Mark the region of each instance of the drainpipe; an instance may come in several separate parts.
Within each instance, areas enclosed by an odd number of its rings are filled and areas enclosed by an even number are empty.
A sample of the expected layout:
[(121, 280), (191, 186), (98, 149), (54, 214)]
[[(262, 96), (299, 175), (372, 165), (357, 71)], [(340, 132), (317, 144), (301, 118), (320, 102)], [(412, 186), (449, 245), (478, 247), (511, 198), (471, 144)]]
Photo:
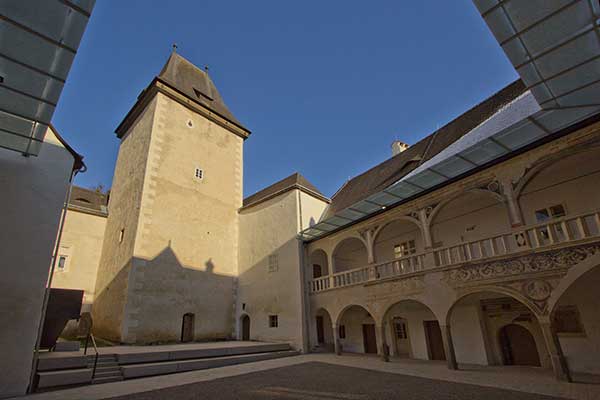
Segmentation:
[(30, 376), (29, 385), (27, 389), (27, 393), (32, 393), (34, 389), (34, 381), (37, 368), (37, 363), (39, 356), (40, 345), (44, 322), (46, 314), (49, 296), (54, 273), (65, 220), (66, 219), (67, 209), (70, 199), (75, 176), (80, 172), (84, 173), (87, 169), (84, 163), (82, 166), (72, 171), (69, 181), (69, 185), (62, 211), (61, 219), (59, 224), (59, 228), (56, 240), (46, 286), (43, 301), (41, 314), (38, 327)]

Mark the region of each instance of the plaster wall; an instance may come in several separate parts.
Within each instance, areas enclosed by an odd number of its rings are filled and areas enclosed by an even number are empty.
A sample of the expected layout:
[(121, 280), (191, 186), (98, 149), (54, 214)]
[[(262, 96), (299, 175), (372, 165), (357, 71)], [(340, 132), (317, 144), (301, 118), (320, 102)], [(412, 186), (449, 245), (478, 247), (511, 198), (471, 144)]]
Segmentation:
[(584, 330), (584, 334), (558, 334), (562, 349), (570, 369), (572, 372), (600, 374), (600, 318), (598, 318), (597, 290), (600, 285), (600, 269), (597, 267), (583, 276), (568, 289), (559, 300), (558, 305), (575, 305), (579, 311), (580, 319)]
[(82, 312), (90, 312), (94, 299), (96, 278), (100, 261), (107, 217), (95, 215), (75, 210), (69, 209), (66, 216), (60, 245), (59, 254), (67, 257), (64, 269), (55, 269), (52, 287), (57, 288), (84, 290), (84, 294)]
[(600, 192), (597, 185), (600, 180), (600, 149), (597, 148), (568, 157), (556, 162), (552, 165), (535, 176), (524, 188), (520, 198), (521, 207), (526, 224), (536, 224), (535, 211), (559, 204), (563, 204), (568, 215), (574, 215), (599, 208), (600, 200)]
[(67, 193), (74, 160), (72, 155), (64, 148), (49, 128), (37, 157), (24, 157), (18, 152), (0, 149), (0, 186), (2, 194), (0, 198), (0, 219), (5, 229), (0, 230), (0, 250), (3, 274), (0, 283), (0, 346), (2, 353), (0, 360), (0, 398), (25, 394), (29, 381), (33, 354), (42, 306), (44, 291), (47, 281), (62, 210)]
[(458, 305), (454, 307), (450, 316), (450, 323), (456, 358), (458, 363), (485, 365), (489, 364), (487, 356), (482, 327), (478, 310), (478, 305), (474, 304)]
[(97, 336), (119, 342), (124, 340), (126, 325), (124, 314), (129, 283), (129, 273), (132, 267), (135, 247), (139, 233), (139, 224), (140, 206), (147, 164), (147, 158), (158, 99), (154, 98), (121, 140), (112, 185), (108, 206), (109, 210), (96, 282), (93, 314), (93, 330)]
[[(290, 342), (294, 347), (300, 349), (303, 345), (303, 300), (302, 296), (303, 282), (299, 243), (296, 235), (301, 230), (300, 221), (304, 224), (319, 217), (325, 205), (321, 200), (312, 201), (312, 197), (306, 196), (299, 190), (291, 190), (271, 199), (244, 209), (240, 210), (239, 284), (237, 300), (237, 317), (238, 325), (242, 315), (246, 314), (251, 318), (250, 338), (254, 340)], [(269, 315), (278, 315), (278, 327), (269, 327)], [(276, 258), (277, 268), (269, 269), (269, 256)], [(242, 327), (238, 327), (239, 336)]]
[[(147, 154), (147, 165), (140, 202), (139, 229), (134, 252), (134, 267), (129, 277), (128, 300), (124, 315), (127, 322), (126, 341), (141, 343), (175, 341), (180, 340), (183, 314), (190, 313), (195, 315), (194, 340), (209, 340), (230, 338), (233, 334), (235, 285), (238, 268), (238, 211), (242, 203), (242, 165), (243, 139), (217, 124), (183, 106), (159, 92), (155, 97), (156, 107), (150, 142)], [(202, 180), (196, 177), (196, 168), (203, 170)]]

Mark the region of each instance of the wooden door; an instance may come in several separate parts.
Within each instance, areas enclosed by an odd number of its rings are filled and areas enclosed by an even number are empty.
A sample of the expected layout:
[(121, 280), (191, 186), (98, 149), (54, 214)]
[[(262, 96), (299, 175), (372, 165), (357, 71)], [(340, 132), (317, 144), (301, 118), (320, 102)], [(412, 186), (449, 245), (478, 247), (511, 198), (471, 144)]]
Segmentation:
[(250, 339), (250, 319), (248, 315), (244, 315), (242, 318), (242, 340), (247, 341), (251, 340)]
[(510, 324), (503, 327), (500, 331), (500, 343), (504, 365), (519, 365), (540, 366), (541, 364), (534, 337), (525, 327), (515, 324)]
[(424, 325), (429, 356), (431, 360), (446, 360), (441, 330), (439, 324), (437, 320), (433, 321), (424, 321)]
[(363, 324), (363, 335), (364, 349), (365, 353), (375, 354), (377, 353), (376, 332), (374, 324)]
[(323, 344), (325, 342), (324, 335), (324, 324), (323, 317), (321, 316), (316, 316), (317, 337), (319, 344)]
[(187, 313), (183, 315), (182, 327), (181, 338), (181, 342), (190, 342), (194, 340), (194, 319), (195, 317), (193, 313)]

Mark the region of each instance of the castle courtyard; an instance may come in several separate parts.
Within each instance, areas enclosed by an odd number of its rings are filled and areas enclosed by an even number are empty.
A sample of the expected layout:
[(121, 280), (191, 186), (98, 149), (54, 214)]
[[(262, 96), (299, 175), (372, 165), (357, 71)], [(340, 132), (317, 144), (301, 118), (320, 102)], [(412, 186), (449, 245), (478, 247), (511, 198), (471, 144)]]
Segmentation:
[(336, 399), (349, 400), (394, 399), (444, 399), (533, 400), (568, 399), (594, 400), (600, 397), (600, 386), (597, 382), (570, 384), (556, 381), (549, 371), (534, 367), (513, 367), (509, 369), (498, 367), (467, 365), (461, 366), (461, 372), (448, 370), (443, 362), (393, 359), (388, 363), (383, 363), (375, 357), (356, 355), (309, 354), (293, 357), (227, 367), (82, 387), (36, 394), (25, 397), (32, 400), (121, 399), (141, 400), (166, 399), (180, 400), (212, 398), (225, 400), (236, 399), (290, 399), (313, 400)]

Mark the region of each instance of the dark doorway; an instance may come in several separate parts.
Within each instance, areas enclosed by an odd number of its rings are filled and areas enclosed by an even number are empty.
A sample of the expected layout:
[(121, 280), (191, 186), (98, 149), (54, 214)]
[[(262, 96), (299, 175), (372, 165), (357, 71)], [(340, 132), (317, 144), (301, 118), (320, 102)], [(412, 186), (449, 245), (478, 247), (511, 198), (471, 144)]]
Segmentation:
[(194, 340), (194, 321), (195, 317), (193, 313), (187, 313), (183, 315), (181, 338), (181, 342), (190, 342)]
[(250, 339), (250, 319), (248, 315), (243, 315), (241, 319), (242, 331), (242, 335), (241, 339), (245, 341), (249, 341)]
[(430, 360), (446, 360), (441, 330), (438, 321), (434, 320), (435, 321), (424, 321), (424, 325), (426, 340)]
[(363, 335), (364, 349), (365, 353), (376, 354), (377, 352), (376, 336), (375, 325), (373, 324), (363, 324)]
[(504, 365), (518, 365), (541, 366), (540, 360), (534, 337), (527, 329), (522, 326), (515, 324), (510, 324), (505, 326), (500, 330), (499, 337), (503, 360)]
[(318, 339), (318, 344), (322, 344), (325, 342), (324, 333), (324, 324), (323, 317), (321, 316), (316, 316), (317, 340)]
[(316, 279), (323, 276), (322, 273), (322, 269), (321, 265), (317, 264), (313, 264), (313, 279)]

